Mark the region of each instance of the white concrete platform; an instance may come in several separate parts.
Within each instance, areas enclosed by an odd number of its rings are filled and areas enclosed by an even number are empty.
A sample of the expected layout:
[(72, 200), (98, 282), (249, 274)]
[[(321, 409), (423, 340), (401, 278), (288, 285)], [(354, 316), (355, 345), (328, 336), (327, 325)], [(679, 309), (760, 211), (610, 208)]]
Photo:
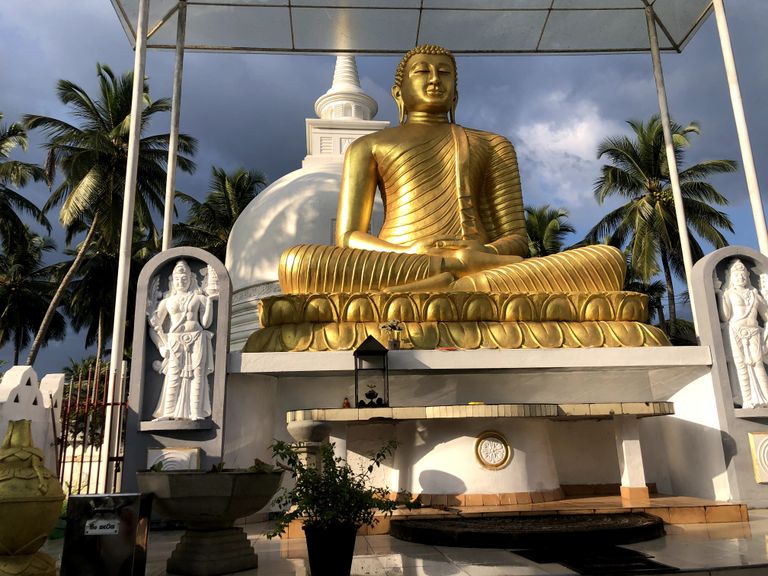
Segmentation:
[[(480, 350), (402, 350), (390, 351), (388, 355), (390, 372), (474, 371), (548, 369), (591, 370), (623, 368), (641, 368), (645, 370), (664, 368), (695, 367), (710, 366), (712, 361), (709, 347), (703, 346), (681, 347), (550, 349)], [(230, 353), (228, 371), (235, 374), (296, 375), (311, 373), (326, 375), (350, 373), (354, 370), (352, 351), (336, 352)]]

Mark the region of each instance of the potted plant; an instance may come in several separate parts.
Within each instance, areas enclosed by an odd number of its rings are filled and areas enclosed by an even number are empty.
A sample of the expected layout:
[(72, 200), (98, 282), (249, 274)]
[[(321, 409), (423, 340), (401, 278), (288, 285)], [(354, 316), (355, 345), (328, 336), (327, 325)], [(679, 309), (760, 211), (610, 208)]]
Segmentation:
[(401, 347), (401, 339), (404, 326), (400, 320), (396, 319), (391, 319), (380, 326), (380, 329), (388, 333), (388, 343), (387, 347), (391, 350), (399, 350)]
[(291, 444), (277, 440), (271, 447), (274, 456), (279, 465), (290, 472), (295, 481), (294, 487), (290, 489), (283, 488), (274, 502), (282, 509), (277, 518), (275, 528), (267, 534), (270, 539), (285, 532), (292, 520), (302, 519), (306, 538), (311, 574), (319, 576), (349, 576), (351, 568), (356, 532), (362, 525), (373, 526), (378, 522), (377, 513), (391, 514), (398, 505), (398, 501), (390, 497), (389, 489), (370, 487), (370, 475), (393, 452), (397, 444), (393, 441), (387, 444), (372, 457), (368, 466), (356, 471), (343, 459), (334, 455), (334, 444), (324, 444), (319, 448), (318, 467), (307, 465), (300, 456), (301, 444)]

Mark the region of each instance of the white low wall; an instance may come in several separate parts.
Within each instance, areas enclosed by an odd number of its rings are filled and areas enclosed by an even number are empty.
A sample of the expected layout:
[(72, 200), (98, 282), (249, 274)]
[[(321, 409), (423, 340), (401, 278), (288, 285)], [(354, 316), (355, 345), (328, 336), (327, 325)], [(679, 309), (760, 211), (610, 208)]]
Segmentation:
[(22, 419), (31, 420), (33, 444), (44, 452), (44, 463), (49, 470), (56, 471), (56, 457), (55, 453), (56, 439), (61, 432), (61, 408), (64, 384), (64, 374), (49, 374), (39, 381), (36, 372), (29, 366), (14, 366), (5, 372), (0, 383), (0, 443), (5, 435), (9, 422)]

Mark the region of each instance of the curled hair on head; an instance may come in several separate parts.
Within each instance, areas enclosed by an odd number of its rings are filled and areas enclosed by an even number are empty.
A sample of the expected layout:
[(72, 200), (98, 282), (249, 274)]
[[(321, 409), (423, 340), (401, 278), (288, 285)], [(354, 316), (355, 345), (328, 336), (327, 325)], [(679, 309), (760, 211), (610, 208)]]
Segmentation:
[[(413, 56), (418, 54), (435, 55), (443, 55), (449, 57), (452, 63), (454, 71), (454, 94), (458, 96), (458, 72), (455, 58), (451, 51), (441, 46), (429, 44), (423, 44), (413, 48), (406, 53), (401, 60), (398, 65), (395, 72), (395, 81), (394, 86), (400, 89), (405, 73), (405, 68), (409, 59)], [(401, 103), (398, 102), (400, 117), (400, 122), (403, 123), (406, 111), (401, 108)], [(453, 107), (450, 111), (450, 121), (455, 124), (455, 102)]]
[(413, 56), (418, 54), (437, 55), (443, 55), (448, 56), (451, 60), (454, 68), (456, 85), (457, 83), (457, 68), (454, 55), (447, 49), (438, 45), (424, 44), (415, 47), (406, 53), (401, 60), (396, 69), (395, 76), (395, 86), (401, 87), (407, 61)]

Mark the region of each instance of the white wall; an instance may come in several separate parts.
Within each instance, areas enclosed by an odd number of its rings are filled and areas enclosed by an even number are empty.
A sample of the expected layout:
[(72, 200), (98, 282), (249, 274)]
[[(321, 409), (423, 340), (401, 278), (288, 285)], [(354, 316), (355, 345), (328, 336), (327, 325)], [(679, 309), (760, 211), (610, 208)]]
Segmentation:
[[(52, 374), (45, 376), (40, 383), (35, 372), (30, 366), (15, 366), (6, 371), (0, 382), (0, 441), (4, 437), (10, 421), (26, 419), (31, 421), (33, 441), (35, 446), (43, 451), (45, 465), (49, 470), (56, 472), (55, 444), (57, 435), (61, 434), (61, 409), (64, 381), (64, 374)], [(52, 428), (55, 420), (56, 432)], [(53, 406), (53, 419), (50, 411)]]
[[(554, 367), (462, 371), (460, 366), (473, 352), (444, 353), (440, 358), (455, 358), (456, 370), (403, 369), (390, 375), (390, 404), (394, 406), (517, 402), (573, 403), (668, 400), (674, 402), (676, 415), (641, 419), (641, 438), (647, 482), (657, 482), (660, 492), (725, 500), (738, 500), (736, 488), (727, 476), (717, 398), (708, 364), (685, 365), (685, 349), (678, 349), (679, 365), (638, 367), (584, 368)], [(475, 420), (409, 421), (389, 425), (363, 424), (348, 427), (347, 447), (352, 459), (378, 448), (391, 436), (401, 441), (395, 461), (383, 469), (381, 478), (389, 487), (437, 493), (435, 481), (444, 488), (440, 493), (454, 493), (461, 483), (466, 493), (534, 491), (539, 483), (547, 489), (562, 484), (602, 484), (620, 482), (612, 421), (566, 421), (479, 419)], [(227, 442), (238, 453), (238, 461), (248, 461), (256, 455), (265, 453), (273, 438), (290, 439), (285, 426), (285, 414), (288, 410), (341, 407), (344, 397), (354, 400), (353, 366), (340, 365), (327, 373), (320, 354), (316, 365), (304, 371), (301, 353), (285, 353), (278, 358), (294, 374), (284, 375), (273, 372), (274, 378), (242, 373), (230, 374), (230, 385)], [(485, 430), (501, 431), (516, 451), (516, 461), (502, 473), (488, 473), (474, 460), (474, 438)], [(511, 351), (509, 357), (522, 358), (526, 351)], [(329, 353), (327, 362), (333, 364), (340, 353)], [(551, 460), (541, 458), (547, 451), (547, 442), (551, 449)], [(622, 351), (608, 350), (605, 357), (617, 355)]]
[(645, 450), (646, 458), (663, 459), (663, 463), (656, 462), (655, 466), (664, 466), (669, 474), (669, 489), (675, 494), (729, 501), (739, 498), (727, 477), (723, 443), (712, 375), (708, 372), (701, 375), (692, 374), (685, 386), (679, 387), (668, 379), (659, 380), (655, 386), (657, 398), (672, 401), (675, 407), (675, 415), (657, 419), (665, 452), (656, 454), (650, 446)]

